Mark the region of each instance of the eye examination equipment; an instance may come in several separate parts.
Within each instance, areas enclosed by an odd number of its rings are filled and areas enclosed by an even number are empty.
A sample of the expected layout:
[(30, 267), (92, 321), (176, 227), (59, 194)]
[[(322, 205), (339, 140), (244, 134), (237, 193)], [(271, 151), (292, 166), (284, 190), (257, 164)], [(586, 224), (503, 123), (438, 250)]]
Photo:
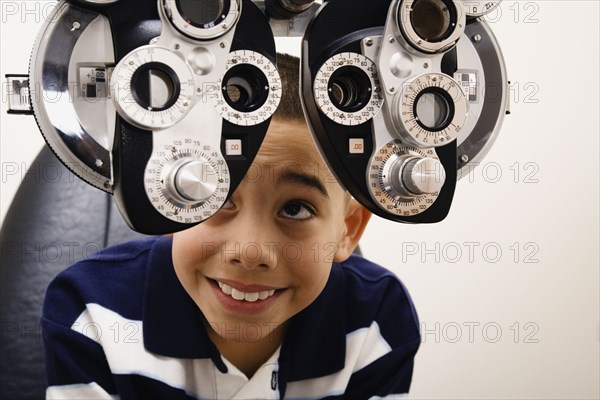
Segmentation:
[(342, 186), (365, 207), (381, 217), (400, 222), (427, 223), (442, 221), (450, 209), (457, 180), (486, 155), (500, 131), (504, 115), (508, 113), (508, 81), (501, 50), (484, 17), (496, 9), (500, 1), (425, 0), (331, 0), (327, 1), (285, 0), (60, 0), (43, 26), (33, 49), (28, 74), (7, 76), (10, 114), (33, 114), (47, 144), (64, 164), (86, 183), (112, 194), (121, 214), (132, 229), (147, 234), (172, 233), (200, 223), (216, 213), (243, 179), (259, 149), (281, 97), (282, 83), (276, 68), (275, 37), (302, 36), (300, 92), (306, 118), (319, 150)]

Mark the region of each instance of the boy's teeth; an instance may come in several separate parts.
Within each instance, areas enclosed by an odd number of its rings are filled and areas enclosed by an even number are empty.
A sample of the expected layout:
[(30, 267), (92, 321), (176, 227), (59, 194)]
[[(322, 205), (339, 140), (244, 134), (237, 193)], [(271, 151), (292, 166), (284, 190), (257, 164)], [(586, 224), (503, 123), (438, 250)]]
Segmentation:
[(275, 293), (275, 290), (267, 290), (259, 292), (250, 293), (246, 293), (238, 290), (230, 286), (219, 281), (217, 281), (218, 285), (225, 294), (229, 295), (240, 302), (242, 300), (250, 302), (254, 302), (258, 300), (263, 300), (271, 296)]
[(260, 300), (264, 300), (265, 299), (269, 296), (269, 291), (262, 291), (258, 293), (258, 297)]
[(218, 281), (218, 283), (221, 289), (225, 294), (230, 295), (232, 294), (232, 287), (228, 285), (222, 283)]
[(239, 291), (234, 288), (232, 288), (231, 296), (235, 299), (238, 300), (244, 300), (245, 296), (245, 293)]
[(259, 293), (255, 292), (256, 293), (246, 293), (244, 299), (246, 301), (250, 302), (254, 302), (258, 300), (259, 298)]

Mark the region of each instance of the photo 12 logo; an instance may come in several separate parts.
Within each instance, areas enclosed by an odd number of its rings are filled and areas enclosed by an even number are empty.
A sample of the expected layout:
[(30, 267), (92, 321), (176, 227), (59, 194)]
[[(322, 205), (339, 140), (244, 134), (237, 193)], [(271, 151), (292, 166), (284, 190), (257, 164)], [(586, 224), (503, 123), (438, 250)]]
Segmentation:
[(401, 249), (401, 255), (402, 263), (415, 262), (419, 261), (423, 263), (429, 262), (454, 264), (459, 263), (467, 263), (471, 264), (480, 263), (495, 264), (501, 261), (510, 261), (516, 263), (536, 264), (540, 262), (538, 255), (540, 252), (540, 245), (536, 242), (514, 242), (507, 244), (492, 241), (488, 242), (471, 241), (459, 242), (402, 242)]
[(422, 321), (420, 325), (421, 337), (421, 342), (426, 343), (430, 342), (437, 343), (475, 343), (479, 341), (487, 343), (497, 343), (504, 339), (505, 341), (509, 340), (515, 343), (532, 344), (536, 344), (540, 342), (537, 336), (540, 330), (540, 326), (534, 322), (516, 322), (504, 325), (500, 323), (491, 321), (489, 322), (435, 322), (436, 323)]

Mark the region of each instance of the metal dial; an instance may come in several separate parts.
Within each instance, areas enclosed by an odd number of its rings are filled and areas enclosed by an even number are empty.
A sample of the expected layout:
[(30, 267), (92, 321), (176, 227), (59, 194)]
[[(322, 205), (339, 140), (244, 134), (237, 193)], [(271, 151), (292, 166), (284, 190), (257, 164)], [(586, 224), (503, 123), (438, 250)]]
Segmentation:
[(271, 117), (275, 112), (281, 99), (282, 89), (281, 78), (274, 64), (265, 56), (257, 52), (249, 50), (238, 50), (230, 53), (225, 67), (225, 71), (218, 88), (214, 89), (213, 105), (222, 117), (233, 124), (244, 126), (251, 126), (259, 124)]
[[(111, 82), (111, 93), (118, 112), (127, 121), (143, 129), (162, 129), (173, 125), (183, 118), (192, 107), (195, 93), (195, 86), (194, 75), (187, 63), (177, 53), (165, 48), (149, 45), (138, 48), (130, 53), (121, 60), (113, 72)], [(161, 97), (160, 104), (153, 104), (157, 97)]]
[(399, 216), (414, 216), (427, 210), (435, 201), (445, 181), (445, 172), (434, 149), (418, 149), (396, 140), (388, 143), (378, 150), (370, 161), (368, 170), (367, 183), (371, 196), (384, 210)]
[(171, 144), (165, 145), (159, 150), (154, 152), (146, 167), (144, 182), (146, 193), (151, 203), (159, 213), (171, 220), (181, 223), (198, 223), (208, 218), (218, 211), (225, 201), (229, 191), (230, 177), (227, 165), (221, 154), (210, 146), (197, 140), (189, 138), (182, 140), (174, 140)]
[(440, 73), (427, 73), (419, 76), (408, 82), (402, 91), (397, 93), (392, 103), (392, 122), (398, 134), (407, 142), (418, 147), (426, 148), (442, 146), (457, 138), (465, 123), (467, 112), (467, 102), (464, 92), (459, 83), (447, 75)]
[(381, 94), (381, 89), (376, 67), (372, 60), (361, 54), (349, 52), (345, 52), (333, 56), (322, 65), (315, 77), (313, 91), (316, 102), (322, 112), (330, 119), (339, 124), (349, 126), (362, 124), (372, 119), (382, 107), (383, 101)]

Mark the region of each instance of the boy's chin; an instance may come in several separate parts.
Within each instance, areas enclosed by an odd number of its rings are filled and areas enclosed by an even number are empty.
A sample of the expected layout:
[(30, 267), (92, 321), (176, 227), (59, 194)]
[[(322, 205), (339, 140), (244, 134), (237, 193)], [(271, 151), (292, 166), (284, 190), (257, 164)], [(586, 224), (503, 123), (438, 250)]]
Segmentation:
[(213, 340), (221, 340), (229, 342), (244, 343), (250, 344), (260, 342), (264, 340), (272, 340), (283, 325), (278, 323), (270, 322), (243, 322), (224, 321), (220, 322), (207, 322), (213, 332), (212, 336)]

